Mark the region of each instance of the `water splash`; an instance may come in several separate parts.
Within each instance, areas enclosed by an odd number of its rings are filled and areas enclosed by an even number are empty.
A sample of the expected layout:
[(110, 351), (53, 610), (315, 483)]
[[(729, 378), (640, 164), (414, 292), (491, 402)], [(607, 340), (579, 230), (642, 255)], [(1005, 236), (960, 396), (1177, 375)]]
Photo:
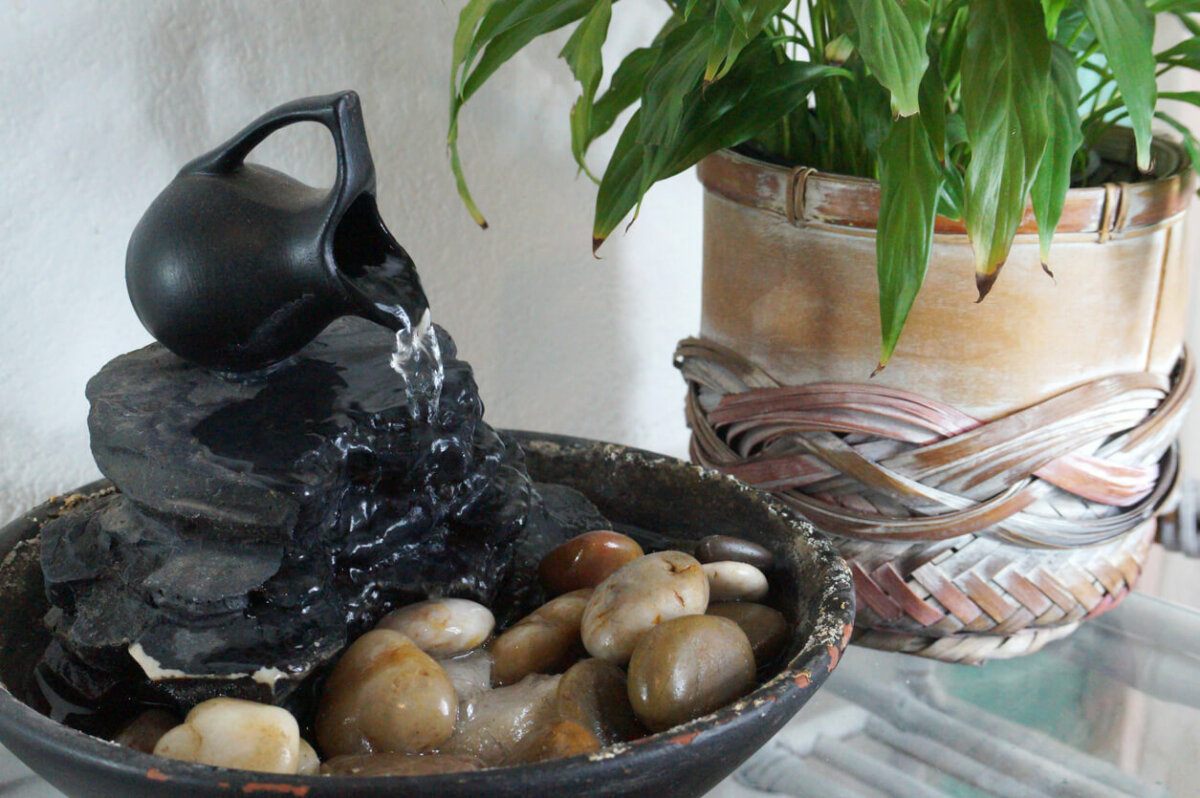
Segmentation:
[(415, 327), (402, 309), (397, 307), (393, 310), (401, 325), (395, 335), (396, 347), (391, 357), (390, 366), (403, 379), (410, 414), (415, 421), (435, 424), (444, 380), (444, 364), (430, 309), (426, 309)]

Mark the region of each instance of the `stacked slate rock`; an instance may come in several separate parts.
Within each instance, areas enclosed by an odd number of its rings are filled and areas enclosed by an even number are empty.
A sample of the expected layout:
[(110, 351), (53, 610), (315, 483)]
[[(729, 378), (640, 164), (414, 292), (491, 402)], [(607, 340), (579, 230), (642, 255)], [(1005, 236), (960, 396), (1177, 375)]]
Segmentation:
[(380, 326), (349, 317), (336, 322), (295, 357), (265, 374), (249, 378), (216, 374), (181, 360), (157, 343), (114, 360), (88, 383), (90, 437), (96, 463), (119, 491), (49, 523), (42, 531), (42, 555), (54, 642), (44, 657), (42, 670), (91, 702), (120, 686), (139, 685), (139, 697), (165, 700), (183, 708), (214, 694), (279, 703), (391, 607), (428, 597), (465, 596), (492, 606), (511, 572), (519, 538), (536, 536), (538, 551), (563, 539), (525, 474), (522, 451), (482, 421), (483, 409), (469, 365), (457, 359), (452, 339), (438, 329), (446, 379), (433, 423), (410, 414), (403, 382), (389, 367), (393, 336)]

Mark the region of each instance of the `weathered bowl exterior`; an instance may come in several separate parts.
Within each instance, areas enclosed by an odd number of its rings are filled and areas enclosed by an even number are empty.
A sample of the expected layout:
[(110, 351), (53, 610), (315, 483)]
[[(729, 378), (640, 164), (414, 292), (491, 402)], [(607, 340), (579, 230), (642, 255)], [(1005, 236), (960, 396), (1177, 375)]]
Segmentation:
[[(695, 538), (716, 532), (753, 539), (775, 552), (779, 563), (776, 597), (794, 625), (787, 667), (743, 700), (671, 730), (594, 754), (527, 766), (458, 774), (401, 778), (281, 777), (177, 762), (135, 752), (58, 724), (22, 703), (0, 681), (0, 742), (67, 796), (96, 797), (279, 795), (301, 798), (391, 796), (593, 796), (698, 796), (707, 791), (777, 732), (814, 693), (837, 664), (852, 631), (854, 601), (849, 570), (830, 543), (783, 506), (736, 480), (660, 455), (616, 445), (536, 433), (513, 433), (526, 450), (530, 474), (535, 480), (562, 483), (582, 491), (612, 520), (680, 537)], [(0, 673), (9, 681), (29, 668), (31, 645), (46, 607), (31, 556), (12, 556), (19, 542), (35, 539), (41, 526), (68, 503), (108, 486), (97, 482), (37, 508), (0, 531)]]

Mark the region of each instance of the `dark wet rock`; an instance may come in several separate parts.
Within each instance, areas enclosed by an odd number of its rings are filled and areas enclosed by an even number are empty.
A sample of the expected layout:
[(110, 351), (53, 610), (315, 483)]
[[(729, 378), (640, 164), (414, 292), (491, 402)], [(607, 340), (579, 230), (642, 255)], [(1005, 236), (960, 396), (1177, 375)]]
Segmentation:
[[(344, 319), (334, 324), (292, 360), (261, 376), (228, 378), (186, 363), (156, 344), (115, 359), (89, 382), (91, 447), (101, 471), (122, 490), (47, 524), (42, 532), (42, 563), (56, 636), (69, 661), (101, 673), (86, 680), (74, 670), (57, 674), (67, 681), (88, 681), (90, 686), (144, 672), (157, 676), (155, 692), (185, 706), (218, 694), (277, 702), (391, 608), (428, 597), (460, 596), (491, 605), (512, 568), (514, 549), (535, 501), (519, 449), (482, 422), (482, 406), (469, 365), (457, 359), (452, 339), (438, 330), (446, 376), (434, 424), (413, 422), (403, 380), (388, 366), (394, 340), (387, 330), (359, 319)], [(538, 538), (558, 538), (551, 509), (538, 514)]]
[(538, 576), (539, 565), (547, 554), (571, 539), (592, 530), (611, 528), (611, 524), (588, 498), (576, 490), (563, 484), (533, 483), (537, 498), (524, 532), (516, 546), (515, 563), (508, 581), (501, 593), (499, 602), (492, 607), (497, 620), (497, 628), (503, 630), (553, 597), (547, 593)]

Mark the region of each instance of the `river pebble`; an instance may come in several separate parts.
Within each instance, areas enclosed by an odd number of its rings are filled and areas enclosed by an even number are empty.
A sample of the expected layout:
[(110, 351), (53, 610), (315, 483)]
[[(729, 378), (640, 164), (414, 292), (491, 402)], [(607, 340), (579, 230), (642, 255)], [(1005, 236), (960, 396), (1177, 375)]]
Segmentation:
[(485, 692), (463, 703), (460, 709), (458, 723), (453, 734), (439, 750), (444, 753), (451, 753), (476, 757), (487, 766), (497, 766), (517, 761), (540, 731), (547, 729), (557, 721), (555, 698), (561, 675), (530, 674), (518, 683)]
[(437, 660), (450, 678), (460, 702), (473, 697), (486, 690), (491, 689), (492, 683), (493, 658), (490, 652), (484, 649), (476, 649), (466, 654), (450, 659)]
[(689, 555), (679, 551), (662, 551), (633, 560), (614, 573), (596, 588), (584, 612), (581, 630), (584, 646), (592, 656), (617, 664), (625, 664), (629, 659), (638, 640), (657, 625), (673, 618), (704, 613), (709, 599), (709, 582), (699, 562)]
[(458, 598), (443, 598), (420, 602), (402, 607), (384, 616), (377, 625), (377, 629), (389, 629), (406, 635), (423, 651), (436, 658), (449, 657), (464, 653), (483, 644), (491, 634), (495, 625), (494, 616), (488, 608), (476, 602)]
[(584, 611), (592, 594), (592, 589), (582, 589), (552, 599), (499, 635), (488, 647), (494, 660), (492, 675), (494, 684), (498, 686), (512, 684), (532, 673), (560, 673), (584, 655), (580, 629)]
[(611, 530), (594, 530), (573, 538), (558, 546), (543, 558), (539, 567), (539, 575), (543, 585), (553, 596), (579, 589), (594, 587), (628, 562), (643, 556), (643, 549), (634, 539)]
[(451, 736), (455, 726), (458, 701), (452, 682), (444, 669), (402, 633), (377, 628), (360, 637), (342, 655), (327, 681), (318, 708), (315, 724), (316, 737), (320, 750), (326, 757), (379, 752), (417, 753), (434, 749)]
[(350, 755), (336, 757), (322, 764), (320, 770), (323, 775), (332, 776), (383, 777), (390, 776), (415, 776), (480, 770), (484, 766), (474, 757), (442, 753), (426, 754), (379, 753), (368, 755)]
[(625, 673), (620, 667), (600, 659), (590, 658), (578, 662), (564, 673), (557, 689), (556, 703), (559, 716), (565, 720), (574, 721), (590, 731), (605, 745), (636, 739), (645, 735), (645, 730), (636, 718), (629, 700)]
[(756, 663), (760, 666), (776, 658), (782, 651), (788, 639), (788, 627), (785, 617), (778, 611), (770, 607), (751, 602), (726, 602), (710, 604), (707, 611), (708, 615), (724, 617), (736, 622), (749, 639)]
[(756, 543), (740, 538), (722, 535), (710, 535), (701, 539), (695, 549), (695, 556), (702, 563), (729, 561), (743, 562), (754, 566), (762, 570), (771, 570), (775, 558), (770, 550)]
[(734, 561), (719, 561), (703, 564), (702, 568), (708, 580), (710, 600), (715, 602), (720, 601), (755, 601), (765, 597), (769, 590), (768, 581), (762, 571), (750, 564)]
[(300, 740), (298, 724), (290, 712), (282, 708), (244, 700), (228, 698), (216, 698), (198, 704), (188, 714), (183, 723), (164, 734), (155, 746), (152, 753), (163, 757), (215, 766), (277, 774), (296, 774), (300, 763)]
[(151, 709), (142, 713), (118, 733), (113, 741), (122, 746), (145, 753), (152, 753), (159, 739), (170, 730), (183, 722), (175, 713), (160, 709)]
[(316, 751), (308, 742), (301, 738), (299, 742), (299, 758), (297, 770), (297, 775), (319, 775), (321, 763)]
[(592, 753), (601, 749), (604, 745), (593, 733), (579, 723), (567, 720), (560, 720), (542, 732), (536, 735), (529, 746), (519, 756), (518, 761), (522, 763), (534, 763), (549, 760)]
[(629, 664), (628, 685), (630, 702), (638, 718), (651, 730), (660, 731), (711, 712), (745, 694), (753, 685), (755, 663), (749, 640), (735, 622), (719, 616), (695, 615), (667, 621), (648, 632), (637, 645)]

